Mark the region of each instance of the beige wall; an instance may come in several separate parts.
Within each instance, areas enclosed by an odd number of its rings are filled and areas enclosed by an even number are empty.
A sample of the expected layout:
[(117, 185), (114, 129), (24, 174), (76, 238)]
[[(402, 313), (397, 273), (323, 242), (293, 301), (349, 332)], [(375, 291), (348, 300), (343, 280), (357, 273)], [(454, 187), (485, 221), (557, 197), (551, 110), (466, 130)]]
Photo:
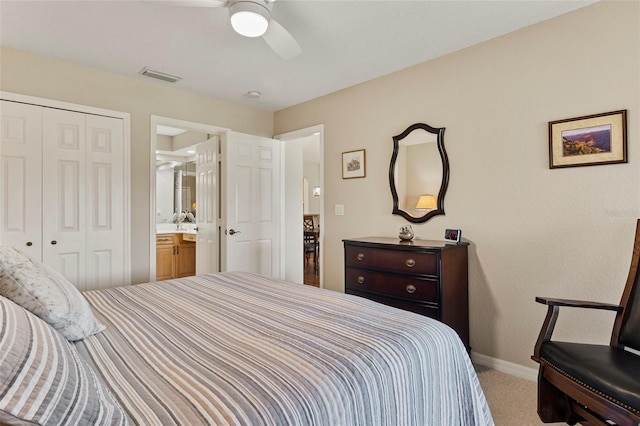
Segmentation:
[[(226, 127), (245, 133), (268, 136), (318, 124), (325, 124), (324, 240), (324, 274), (326, 288), (343, 290), (343, 238), (373, 235), (395, 236), (404, 219), (393, 215), (388, 173), (393, 137), (416, 121), (446, 128), (445, 143), (451, 166), (451, 178), (445, 202), (446, 216), (438, 216), (425, 224), (413, 226), (418, 237), (440, 239), (446, 227), (460, 228), (470, 242), (471, 340), (473, 351), (526, 366), (533, 366), (529, 358), (545, 309), (532, 301), (537, 294), (618, 302), (629, 261), (635, 219), (640, 216), (640, 149), (638, 145), (640, 102), (640, 3), (607, 1), (447, 56), (274, 114), (177, 90), (165, 85), (128, 78), (55, 59), (2, 47), (0, 51), (0, 90), (131, 113), (132, 207), (132, 279), (134, 283), (148, 280), (149, 220), (149, 116), (156, 115)], [(547, 121), (627, 108), (629, 115), (629, 164), (548, 170)], [(587, 340), (607, 338), (611, 318), (602, 313), (588, 320), (570, 311), (560, 319), (560, 336), (574, 333)], [(367, 178), (341, 180), (341, 152), (366, 148)], [(334, 204), (345, 204), (345, 216), (333, 216)]]
[[(317, 124), (325, 125), (324, 283), (327, 288), (343, 290), (343, 239), (371, 235), (397, 236), (399, 226), (407, 224), (401, 217), (391, 215), (392, 201), (387, 178), (393, 137), (415, 122), (425, 122), (436, 127), (446, 127), (445, 144), (451, 167), (450, 185), (445, 200), (446, 215), (412, 227), (419, 238), (442, 239), (444, 228), (460, 228), (470, 243), (470, 285), (471, 347), (476, 352), (529, 367), (535, 366), (529, 359), (546, 309), (533, 301), (536, 295), (619, 301), (629, 264), (636, 218), (640, 217), (640, 151), (638, 126), (640, 110), (640, 3), (607, 1), (384, 77), (275, 113), (274, 131), (278, 134)], [(548, 121), (627, 108), (628, 112), (629, 163), (625, 164), (550, 170), (548, 166)], [(573, 312), (562, 312), (558, 337), (571, 333), (588, 341), (607, 341), (612, 317), (597, 313), (588, 318)], [(366, 148), (366, 178), (341, 180), (341, 152)], [(345, 204), (345, 216), (334, 216), (334, 204)]]
[(135, 78), (130, 78), (44, 56), (2, 47), (0, 51), (0, 90), (130, 113), (131, 117), (131, 131), (132, 261), (132, 283), (146, 282), (149, 278), (150, 204), (150, 116), (155, 115), (223, 127), (246, 133), (269, 137), (273, 135), (273, 113), (174, 89), (167, 84), (143, 81)]

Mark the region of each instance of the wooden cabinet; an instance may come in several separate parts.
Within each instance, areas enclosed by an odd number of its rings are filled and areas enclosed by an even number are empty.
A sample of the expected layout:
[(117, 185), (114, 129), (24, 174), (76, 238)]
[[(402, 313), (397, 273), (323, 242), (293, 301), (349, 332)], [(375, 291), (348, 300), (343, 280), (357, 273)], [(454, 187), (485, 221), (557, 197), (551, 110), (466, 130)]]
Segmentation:
[(178, 234), (179, 240), (180, 240), (177, 247), (176, 266), (176, 277), (178, 278), (196, 275), (196, 242), (184, 237), (192, 236), (189, 234)]
[(159, 281), (196, 275), (196, 243), (190, 234), (158, 234), (156, 237), (156, 280)]
[(363, 297), (388, 305), (407, 310), (439, 320), (456, 330), (465, 346), (469, 349), (468, 282), (468, 243), (452, 244), (443, 241), (413, 240), (407, 243), (395, 238), (377, 237), (370, 237), (348, 240), (344, 240), (345, 258), (345, 292)]
[(156, 236), (156, 280), (159, 281), (176, 278), (175, 269), (176, 264), (175, 259), (175, 253), (174, 234), (164, 234)]

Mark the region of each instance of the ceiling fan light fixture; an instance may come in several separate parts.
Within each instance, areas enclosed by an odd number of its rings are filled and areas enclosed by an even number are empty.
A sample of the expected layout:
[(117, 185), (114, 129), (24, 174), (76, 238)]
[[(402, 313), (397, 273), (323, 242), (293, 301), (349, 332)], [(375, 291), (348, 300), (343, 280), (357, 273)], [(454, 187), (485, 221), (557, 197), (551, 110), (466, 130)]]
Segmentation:
[(239, 1), (230, 5), (229, 9), (231, 24), (233, 28), (237, 33), (246, 37), (260, 37), (265, 33), (269, 24), (270, 14), (269, 10), (264, 6), (259, 3), (252, 1)]

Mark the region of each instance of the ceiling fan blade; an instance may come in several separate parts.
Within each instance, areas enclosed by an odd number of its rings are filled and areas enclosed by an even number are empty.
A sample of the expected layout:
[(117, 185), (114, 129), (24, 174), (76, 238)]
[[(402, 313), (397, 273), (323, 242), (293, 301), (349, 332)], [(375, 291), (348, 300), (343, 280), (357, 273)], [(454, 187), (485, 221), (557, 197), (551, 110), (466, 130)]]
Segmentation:
[(227, 7), (227, 0), (142, 0), (143, 2), (148, 3), (153, 3), (161, 5), (173, 6), (192, 7)]
[(271, 19), (267, 30), (263, 37), (269, 46), (280, 56), (284, 59), (290, 59), (302, 53), (302, 49), (293, 37), (283, 26), (273, 19)]

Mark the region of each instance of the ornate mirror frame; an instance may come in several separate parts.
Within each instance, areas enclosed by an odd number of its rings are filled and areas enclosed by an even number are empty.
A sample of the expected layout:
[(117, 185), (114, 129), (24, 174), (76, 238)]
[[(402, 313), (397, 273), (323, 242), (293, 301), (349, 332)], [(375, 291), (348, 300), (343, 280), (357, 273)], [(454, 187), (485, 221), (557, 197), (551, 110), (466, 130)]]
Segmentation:
[[(393, 199), (393, 213), (401, 216), (410, 222), (415, 223), (423, 223), (435, 216), (445, 214), (444, 207), (444, 199), (448, 184), (450, 172), (448, 158), (444, 146), (444, 134), (445, 128), (435, 128), (423, 123), (417, 123), (410, 126), (400, 134), (393, 137), (394, 146), (390, 164), (389, 175), (390, 187)], [(437, 146), (442, 166), (441, 184), (436, 199), (436, 207), (427, 212), (422, 216), (415, 216), (406, 211), (399, 208), (399, 204), (398, 193), (395, 180), (397, 161), (401, 140), (409, 136), (410, 133), (419, 129), (424, 130), (429, 133), (437, 135)]]

